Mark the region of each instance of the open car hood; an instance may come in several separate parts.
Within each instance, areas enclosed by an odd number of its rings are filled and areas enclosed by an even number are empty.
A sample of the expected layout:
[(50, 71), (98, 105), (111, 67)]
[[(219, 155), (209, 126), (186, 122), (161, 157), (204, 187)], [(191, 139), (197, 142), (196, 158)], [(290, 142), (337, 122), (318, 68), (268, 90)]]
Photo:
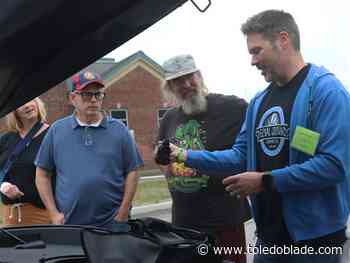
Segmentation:
[(83, 68), (115, 49), (159, 20), (188, 0), (68, 0), (2, 0), (0, 12), (0, 117), (15, 109), (26, 102), (36, 97)]

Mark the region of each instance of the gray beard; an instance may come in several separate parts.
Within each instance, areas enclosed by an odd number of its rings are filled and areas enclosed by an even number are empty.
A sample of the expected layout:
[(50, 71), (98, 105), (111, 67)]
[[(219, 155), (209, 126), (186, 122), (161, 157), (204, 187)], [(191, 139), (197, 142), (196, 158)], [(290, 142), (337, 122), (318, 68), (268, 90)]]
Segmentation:
[(206, 97), (201, 94), (196, 94), (198, 95), (195, 95), (191, 98), (187, 100), (183, 100), (180, 105), (186, 115), (191, 115), (198, 114), (207, 110), (207, 102)]

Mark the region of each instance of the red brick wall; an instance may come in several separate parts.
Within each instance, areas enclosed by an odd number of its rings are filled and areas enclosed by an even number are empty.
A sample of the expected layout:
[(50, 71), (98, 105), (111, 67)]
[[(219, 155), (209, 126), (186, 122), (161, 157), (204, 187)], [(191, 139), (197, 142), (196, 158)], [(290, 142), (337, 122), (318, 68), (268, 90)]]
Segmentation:
[(67, 94), (68, 94), (65, 82), (63, 82), (51, 89), (39, 97), (44, 101), (48, 114), (48, 119), (49, 123), (51, 123), (60, 118), (64, 117), (68, 115), (72, 112), (72, 106), (68, 103), (68, 99)]
[(145, 169), (155, 169), (157, 167), (153, 161), (153, 143), (158, 131), (158, 111), (162, 104), (160, 89), (160, 80), (140, 66), (135, 69), (119, 80), (115, 82), (108, 88), (106, 93), (107, 95), (104, 104), (104, 108), (110, 110), (115, 108), (116, 110), (119, 102), (120, 108), (128, 110), (128, 121), (130, 129), (134, 130), (135, 138), (145, 162)]

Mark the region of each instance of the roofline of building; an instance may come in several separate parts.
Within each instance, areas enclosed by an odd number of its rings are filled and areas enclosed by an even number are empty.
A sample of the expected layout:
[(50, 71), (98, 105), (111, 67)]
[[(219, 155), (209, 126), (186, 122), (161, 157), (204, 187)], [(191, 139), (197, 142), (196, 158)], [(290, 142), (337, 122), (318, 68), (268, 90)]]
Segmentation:
[(112, 67), (108, 70), (102, 74), (103, 79), (107, 81), (117, 75), (122, 71), (130, 66), (130, 64), (134, 63), (140, 60), (144, 61), (144, 62), (152, 67), (154, 71), (158, 73), (160, 78), (164, 78), (164, 72), (162, 67), (156, 62), (148, 56), (142, 51), (139, 51), (135, 53), (124, 59), (119, 62), (117, 62), (115, 66)]

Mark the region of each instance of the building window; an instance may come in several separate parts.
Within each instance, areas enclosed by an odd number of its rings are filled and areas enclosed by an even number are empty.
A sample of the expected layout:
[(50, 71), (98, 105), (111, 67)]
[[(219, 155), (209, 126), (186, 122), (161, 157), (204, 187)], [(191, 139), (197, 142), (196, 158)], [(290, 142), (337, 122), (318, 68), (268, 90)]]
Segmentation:
[(128, 127), (128, 113), (127, 109), (115, 109), (111, 110), (111, 115), (112, 117), (121, 121), (125, 124), (126, 127)]
[(158, 110), (158, 128), (160, 125), (160, 123), (163, 118), (165, 114), (170, 108), (162, 108)]

